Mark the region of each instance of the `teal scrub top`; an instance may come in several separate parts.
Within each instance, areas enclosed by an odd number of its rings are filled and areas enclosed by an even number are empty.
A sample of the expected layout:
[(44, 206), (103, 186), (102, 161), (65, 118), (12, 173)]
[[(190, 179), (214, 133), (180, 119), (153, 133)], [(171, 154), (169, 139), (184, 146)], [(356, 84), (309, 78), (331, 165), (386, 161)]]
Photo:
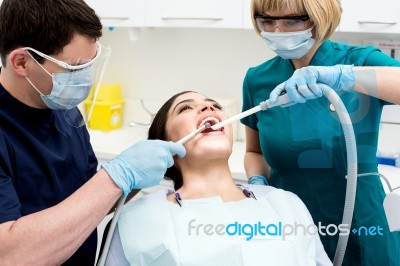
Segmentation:
[[(336, 113), (330, 109), (330, 102), (324, 97), (316, 99), (284, 108), (277, 107), (251, 115), (241, 120), (243, 124), (259, 132), (260, 145), (264, 157), (271, 168), (269, 183), (273, 186), (293, 192), (301, 198), (308, 208), (316, 224), (321, 230), (320, 237), (328, 255), (333, 261), (339, 235), (335, 232), (342, 220), (345, 199), (347, 166), (345, 141), (342, 129)], [(383, 207), (384, 191), (379, 177), (375, 176), (358, 177), (355, 208), (349, 239), (343, 265), (400, 265), (400, 233), (389, 231)], [(356, 137), (358, 161), (358, 173), (377, 172), (377, 161), (376, 156), (380, 121), (382, 108), (387, 102), (360, 93), (339, 91), (338, 93), (348, 111), (352, 121)], [(250, 109), (268, 98), (272, 90), (279, 84), (291, 77), (295, 69), (291, 61), (275, 57), (270, 60), (248, 70), (243, 83), (243, 111)], [(339, 44), (327, 40), (320, 47), (312, 59), (309, 65), (324, 66), (332, 66), (338, 64), (352, 64), (356, 66), (400, 66), (400, 62), (371, 47), (358, 47)]]

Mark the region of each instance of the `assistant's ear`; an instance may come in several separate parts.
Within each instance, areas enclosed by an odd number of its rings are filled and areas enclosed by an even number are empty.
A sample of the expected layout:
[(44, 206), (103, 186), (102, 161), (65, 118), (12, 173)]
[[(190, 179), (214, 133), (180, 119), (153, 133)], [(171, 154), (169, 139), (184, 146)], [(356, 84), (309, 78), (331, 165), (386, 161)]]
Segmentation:
[(27, 76), (27, 72), (26, 69), (28, 56), (29, 58), (28, 52), (20, 49), (15, 49), (9, 54), (7, 63), (7, 67), (11, 67), (17, 74), (23, 76)]

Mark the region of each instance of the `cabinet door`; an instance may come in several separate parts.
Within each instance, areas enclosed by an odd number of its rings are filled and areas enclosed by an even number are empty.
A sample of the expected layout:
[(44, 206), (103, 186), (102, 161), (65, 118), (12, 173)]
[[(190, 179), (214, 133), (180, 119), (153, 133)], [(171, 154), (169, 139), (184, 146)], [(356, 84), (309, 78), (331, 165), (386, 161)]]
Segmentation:
[(146, 15), (146, 25), (152, 27), (185, 27), (218, 28), (242, 28), (242, 0), (147, 0)]
[(251, 0), (244, 0), (243, 3), (243, 28), (246, 29), (254, 29), (252, 22), (251, 13), (250, 8), (251, 10)]
[(400, 2), (397, 0), (342, 0), (342, 4), (343, 12), (340, 26), (339, 27), (339, 31), (348, 32), (357, 32), (380, 33), (400, 33)]
[(121, 27), (140, 27), (145, 25), (145, 0), (115, 0), (111, 1), (103, 0), (85, 0), (96, 12), (96, 13), (101, 19), (103, 26), (108, 27), (112, 27), (116, 26)]

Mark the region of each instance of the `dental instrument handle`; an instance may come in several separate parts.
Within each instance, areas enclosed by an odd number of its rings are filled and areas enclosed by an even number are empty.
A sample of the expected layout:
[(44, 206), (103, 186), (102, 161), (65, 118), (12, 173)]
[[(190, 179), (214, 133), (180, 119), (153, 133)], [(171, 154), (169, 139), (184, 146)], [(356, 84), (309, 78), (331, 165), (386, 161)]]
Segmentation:
[(239, 114), (229, 118), (216, 124), (210, 127), (214, 130), (217, 130), (225, 126), (250, 115), (262, 110), (263, 111), (268, 109), (269, 108), (279, 106), (287, 106), (293, 103), (289, 98), (287, 94), (286, 93), (278, 97), (277, 101), (274, 103), (270, 103), (270, 101), (268, 100), (261, 102), (259, 105), (252, 108)]
[(183, 145), (185, 144), (196, 136), (200, 133), (206, 129), (211, 127), (211, 124), (207, 122), (208, 123), (206, 123), (194, 131), (190, 133), (181, 139), (176, 142), (179, 143)]
[(274, 103), (270, 103), (270, 100), (267, 100), (260, 103), (261, 108), (263, 111), (269, 108), (280, 106), (285, 107), (294, 104), (294, 102), (290, 100), (290, 99), (287, 93), (285, 92), (284, 94), (280, 95)]
[(261, 104), (257, 106), (252, 108), (239, 114), (222, 121), (210, 127), (214, 130), (217, 130), (240, 119), (262, 110)]

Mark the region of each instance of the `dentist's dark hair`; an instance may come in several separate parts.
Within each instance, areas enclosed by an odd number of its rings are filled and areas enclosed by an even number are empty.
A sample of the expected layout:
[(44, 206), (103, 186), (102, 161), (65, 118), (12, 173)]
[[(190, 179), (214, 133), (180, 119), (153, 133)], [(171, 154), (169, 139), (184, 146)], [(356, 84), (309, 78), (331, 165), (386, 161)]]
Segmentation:
[[(171, 109), (172, 105), (176, 98), (184, 94), (191, 93), (197, 93), (193, 91), (184, 91), (174, 95), (164, 103), (155, 116), (152, 122), (148, 132), (148, 139), (157, 139), (161, 140), (168, 141), (167, 137), (168, 139), (166, 128), (166, 122), (167, 124), (169, 110)], [(179, 189), (183, 184), (182, 174), (178, 168), (174, 166), (170, 167), (172, 168), (167, 169), (165, 176), (166, 178), (170, 179), (174, 182), (174, 186), (175, 190)]]
[[(30, 47), (48, 55), (54, 55), (60, 53), (65, 46), (70, 43), (75, 34), (79, 34), (97, 40), (102, 36), (102, 25), (99, 18), (91, 7), (90, 8), (84, 0), (3, 0), (0, 9), (0, 52), (2, 65), (6, 67), (6, 56), (15, 49), (22, 47)], [(40, 64), (45, 60), (34, 53), (31, 53)]]

